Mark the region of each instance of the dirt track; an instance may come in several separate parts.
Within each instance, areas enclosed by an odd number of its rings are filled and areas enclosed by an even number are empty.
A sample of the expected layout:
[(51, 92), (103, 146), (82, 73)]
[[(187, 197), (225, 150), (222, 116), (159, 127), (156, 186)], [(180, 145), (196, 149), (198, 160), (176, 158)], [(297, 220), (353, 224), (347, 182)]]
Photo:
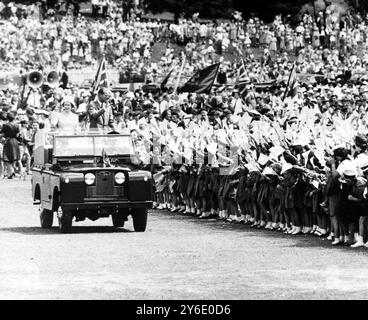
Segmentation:
[(368, 249), (332, 248), (329, 242), (309, 236), (289, 236), (262, 230), (254, 230), (246, 226), (229, 224), (212, 220), (203, 221), (195, 218), (159, 211), (150, 212), (148, 230), (144, 233), (134, 233), (131, 220), (127, 223), (125, 228), (117, 231), (112, 228), (111, 220), (106, 218), (94, 222), (88, 221), (75, 223), (73, 233), (68, 235), (60, 234), (56, 226), (51, 230), (43, 230), (39, 227), (38, 208), (32, 205), (29, 177), (27, 181), (0, 180), (1, 211), (0, 216), (0, 299), (294, 299), (327, 299), (368, 298)]

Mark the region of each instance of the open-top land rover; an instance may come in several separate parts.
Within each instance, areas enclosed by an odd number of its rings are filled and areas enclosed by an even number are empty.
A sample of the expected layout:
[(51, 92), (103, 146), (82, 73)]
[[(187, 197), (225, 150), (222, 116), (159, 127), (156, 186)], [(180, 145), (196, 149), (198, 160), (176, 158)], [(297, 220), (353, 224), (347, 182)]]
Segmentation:
[(60, 231), (64, 233), (71, 232), (73, 217), (77, 221), (88, 219), (95, 220), (102, 217), (112, 217), (113, 227), (123, 227), (129, 215), (133, 218), (134, 231), (145, 232), (147, 221), (147, 210), (152, 207), (152, 176), (150, 172), (139, 169), (137, 165), (139, 161), (136, 156), (130, 134), (107, 134), (91, 133), (80, 135), (45, 134), (41, 132), (36, 135), (34, 164), (32, 170), (32, 193), (34, 204), (40, 205), (40, 220), (42, 228), (52, 228), (54, 213), (57, 217)]

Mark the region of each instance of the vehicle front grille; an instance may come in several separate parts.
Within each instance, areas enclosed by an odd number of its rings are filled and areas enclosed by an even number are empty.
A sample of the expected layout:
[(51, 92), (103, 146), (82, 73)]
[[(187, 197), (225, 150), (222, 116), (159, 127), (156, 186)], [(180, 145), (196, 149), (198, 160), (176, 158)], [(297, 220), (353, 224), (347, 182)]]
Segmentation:
[(100, 171), (95, 174), (96, 178), (95, 185), (86, 187), (86, 198), (124, 198), (124, 186), (119, 186), (115, 185), (114, 176), (114, 171)]
[(86, 190), (86, 197), (89, 198), (102, 198), (100, 197), (109, 198), (124, 198), (124, 187), (122, 186), (114, 186), (111, 193), (109, 194), (105, 193), (105, 194), (98, 193), (97, 191), (97, 187), (95, 186), (88, 186)]
[(114, 173), (111, 171), (101, 171), (96, 173), (96, 191), (97, 195), (105, 196), (106, 195), (111, 195), (113, 194), (114, 180)]

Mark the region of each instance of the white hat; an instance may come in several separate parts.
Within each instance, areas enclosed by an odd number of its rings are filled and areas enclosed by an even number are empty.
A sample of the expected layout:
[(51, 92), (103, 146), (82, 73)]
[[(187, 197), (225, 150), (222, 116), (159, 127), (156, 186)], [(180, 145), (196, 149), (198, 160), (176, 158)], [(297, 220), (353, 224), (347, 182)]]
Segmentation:
[(64, 105), (64, 103), (68, 103), (72, 104), (73, 107), (75, 104), (74, 99), (70, 96), (65, 96), (61, 103), (61, 105)]
[(366, 170), (368, 167), (368, 155), (363, 153), (359, 155), (354, 161), (357, 168)]
[(340, 164), (341, 165), (343, 164), (342, 168), (339, 170), (337, 170), (341, 175), (340, 181), (344, 181), (347, 178), (352, 177), (356, 177), (357, 175), (357, 168), (355, 163), (353, 162), (355, 161), (347, 160)]

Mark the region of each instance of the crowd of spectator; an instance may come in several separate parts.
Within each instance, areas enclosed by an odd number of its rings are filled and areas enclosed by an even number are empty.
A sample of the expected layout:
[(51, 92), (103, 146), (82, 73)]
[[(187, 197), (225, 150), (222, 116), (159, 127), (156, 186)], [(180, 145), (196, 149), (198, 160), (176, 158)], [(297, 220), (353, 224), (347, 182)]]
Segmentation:
[[(331, 9), (318, 13), (316, 17), (308, 13), (304, 13), (298, 26), (292, 26), (286, 17), (277, 16), (270, 25), (255, 17), (245, 20), (238, 14), (230, 21), (202, 21), (195, 17), (191, 19), (180, 19), (178, 23), (144, 19), (144, 15), (125, 15), (121, 4), (114, 1), (106, 1), (102, 4), (93, 4), (93, 19), (82, 15), (71, 8), (64, 16), (48, 9), (46, 15), (39, 14), (43, 5), (17, 6), (11, 3), (4, 8), (9, 8), (7, 17), (2, 19), (0, 27), (3, 36), (0, 43), (0, 66), (3, 71), (15, 70), (40, 66), (51, 69), (64, 67), (70, 69), (95, 66), (102, 55), (106, 57), (109, 67), (120, 70), (122, 81), (129, 81), (132, 71), (140, 75), (148, 75), (149, 79), (162, 78), (173, 64), (180, 68), (181, 58), (177, 48), (185, 46), (184, 50), (187, 58), (188, 72), (184, 71), (184, 77), (205, 64), (215, 63), (226, 58), (226, 53), (232, 53), (232, 58), (222, 62), (228, 64), (225, 71), (233, 71), (233, 58), (243, 56), (247, 59), (259, 60), (259, 55), (263, 55), (262, 74), (276, 73), (276, 76), (284, 71), (283, 61), (299, 58), (298, 73), (323, 73), (333, 77), (342, 72), (344, 67), (362, 74), (366, 69), (368, 59), (367, 48), (367, 36), (368, 32), (367, 19), (354, 12), (348, 12), (342, 16)], [(169, 48), (159, 57), (152, 57), (152, 49), (157, 42)], [(260, 65), (246, 64), (251, 73), (259, 73)], [(98, 14), (106, 11), (103, 17)]]
[[(119, 10), (108, 7), (107, 12), (93, 11), (104, 16), (88, 18), (75, 13), (42, 17), (36, 11), (28, 10), (20, 17), (16, 10), (2, 21), (1, 68), (34, 68), (38, 63), (45, 68), (79, 68), (91, 64), (97, 68), (97, 60), (104, 54), (109, 67), (120, 68), (123, 79), (144, 71), (147, 84), (159, 83), (171, 71), (166, 87), (155, 90), (140, 89), (124, 91), (101, 89), (95, 99), (90, 91), (72, 84), (50, 89), (31, 89), (20, 95), (20, 87), (10, 87), (0, 93), (0, 116), (3, 138), (0, 166), (1, 175), (10, 179), (26, 177), (32, 163), (32, 150), (38, 130), (56, 130), (78, 132), (93, 129), (105, 129), (130, 132), (142, 166), (150, 166), (156, 178), (156, 203), (158, 207), (200, 216), (204, 218), (212, 217), (296, 235), (302, 233), (327, 237), (334, 244), (364, 245), (367, 234), (365, 224), (367, 148), (368, 81), (364, 79), (368, 64), (367, 19), (354, 12), (341, 16), (331, 9), (313, 16), (306, 13), (297, 26), (291, 26), (287, 19), (277, 15), (272, 24), (266, 24), (256, 17), (245, 20), (239, 14), (229, 22), (200, 22), (198, 18), (180, 20), (177, 24), (158, 21), (142, 21), (142, 17), (124, 17)], [(198, 70), (217, 62), (221, 63), (216, 83), (210, 94), (178, 93), (178, 86)], [(161, 42), (166, 48), (157, 61), (152, 58), (152, 46)], [(291, 90), (289, 78), (292, 70), (296, 71), (296, 84)], [(226, 53), (237, 53), (237, 59), (228, 59)], [(182, 46), (182, 51), (177, 54), (177, 45)]]

